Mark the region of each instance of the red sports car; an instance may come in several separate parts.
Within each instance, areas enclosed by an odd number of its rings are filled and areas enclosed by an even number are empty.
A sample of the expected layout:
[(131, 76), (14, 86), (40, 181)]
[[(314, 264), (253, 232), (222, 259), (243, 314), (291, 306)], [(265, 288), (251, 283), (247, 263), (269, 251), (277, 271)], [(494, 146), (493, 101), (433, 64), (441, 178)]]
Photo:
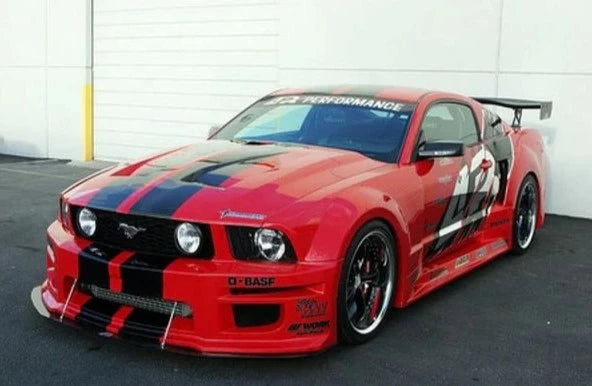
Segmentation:
[[(519, 127), (523, 109), (539, 109), (541, 119), (551, 116), (551, 102), (493, 98), (470, 98), (450, 93), (414, 89), (352, 86), (348, 87), (280, 90), (262, 98), (210, 135), (209, 140), (101, 171), (66, 189), (60, 198), (58, 219), (47, 230), (47, 280), (32, 292), (33, 301), (44, 315), (97, 331), (103, 336), (129, 338), (210, 355), (294, 355), (314, 353), (340, 342), (362, 343), (376, 335), (392, 307), (402, 308), (448, 282), (505, 253), (524, 253), (531, 245), (536, 229), (543, 225), (546, 163), (543, 140), (537, 131)], [(514, 109), (514, 123), (508, 124), (483, 105), (495, 105)]]

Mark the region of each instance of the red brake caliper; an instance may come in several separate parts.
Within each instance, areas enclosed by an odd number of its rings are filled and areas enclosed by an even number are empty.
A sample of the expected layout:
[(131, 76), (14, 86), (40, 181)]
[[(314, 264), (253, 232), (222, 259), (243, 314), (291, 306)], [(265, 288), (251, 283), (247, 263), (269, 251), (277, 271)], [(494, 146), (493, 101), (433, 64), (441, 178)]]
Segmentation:
[(370, 314), (370, 318), (373, 322), (376, 318), (379, 310), (381, 294), (382, 289), (379, 287), (375, 287), (372, 296), (372, 304)]
[[(372, 295), (371, 300), (372, 304), (371, 305), (370, 316), (371, 320), (375, 320), (378, 315), (380, 305), (381, 295), (382, 289), (379, 287), (375, 287), (371, 295)], [(378, 252), (376, 257), (381, 256), (383, 256), (383, 250), (384, 246), (380, 246), (380, 250), (376, 251)], [(379, 261), (378, 264), (379, 266), (383, 263)]]

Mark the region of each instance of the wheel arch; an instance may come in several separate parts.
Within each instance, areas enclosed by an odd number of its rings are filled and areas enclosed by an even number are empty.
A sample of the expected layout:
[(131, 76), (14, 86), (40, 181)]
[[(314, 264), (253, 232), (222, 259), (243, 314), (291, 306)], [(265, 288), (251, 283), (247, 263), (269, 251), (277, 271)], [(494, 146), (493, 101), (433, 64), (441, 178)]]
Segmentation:
[(408, 225), (397, 203), (393, 200), (389, 200), (366, 211), (358, 217), (351, 227), (344, 239), (340, 256), (345, 257), (348, 248), (356, 233), (366, 224), (372, 221), (378, 221), (384, 224), (390, 231), (395, 245), (393, 247), (395, 251), (395, 286), (392, 301), (393, 305), (398, 306), (403, 304), (403, 298), (409, 289), (407, 285), (408, 281), (406, 280), (414, 269), (413, 259), (410, 259), (411, 251), (411, 239)]
[(537, 197), (538, 201), (537, 216), (536, 223), (537, 221), (537, 228), (539, 228), (543, 225), (545, 216), (545, 206), (544, 202), (545, 198), (545, 191), (543, 182), (544, 180), (541, 174), (543, 172), (535, 170), (535, 168), (526, 168), (516, 175), (516, 179), (508, 186), (507, 199), (506, 203), (509, 208), (514, 208), (518, 197), (520, 187), (521, 187), (524, 180), (529, 176), (533, 177), (537, 186)]
[(521, 181), (520, 186), (521, 186), (523, 181), (531, 175), (535, 181), (537, 189), (537, 198), (538, 204), (537, 211), (536, 224), (536, 228), (540, 228), (544, 220), (544, 206), (542, 202), (543, 198), (542, 193), (543, 189), (541, 185), (540, 179), (534, 171), (528, 171)]
[(545, 216), (545, 202), (546, 192), (545, 188), (546, 176), (546, 160), (542, 143), (542, 139), (537, 131), (530, 129), (516, 133), (513, 138), (515, 150), (515, 156), (513, 168), (507, 188), (506, 203), (507, 207), (514, 208), (521, 184), (528, 175), (532, 175), (537, 184), (537, 191), (539, 203), (537, 217), (537, 229), (543, 225)]

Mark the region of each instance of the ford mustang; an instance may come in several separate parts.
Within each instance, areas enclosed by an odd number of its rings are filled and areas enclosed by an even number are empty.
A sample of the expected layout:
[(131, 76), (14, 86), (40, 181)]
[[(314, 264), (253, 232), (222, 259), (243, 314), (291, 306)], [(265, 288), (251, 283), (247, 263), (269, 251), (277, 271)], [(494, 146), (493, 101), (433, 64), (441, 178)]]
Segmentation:
[[(160, 347), (213, 355), (302, 355), (318, 352), (339, 342), (358, 344), (375, 337), (393, 308), (402, 308), (443, 285), (505, 253), (523, 254), (532, 244), (536, 231), (544, 222), (546, 160), (543, 139), (536, 130), (521, 127), (522, 110), (538, 109), (541, 119), (551, 116), (552, 102), (496, 98), (470, 98), (451, 93), (402, 88), (351, 86), (280, 90), (262, 98), (220, 128), (211, 129), (208, 140), (109, 168), (78, 182), (61, 193), (57, 219), (47, 229), (46, 280), (30, 294), (39, 312), (56, 320), (95, 331), (101, 335), (150, 342)], [(487, 106), (513, 109), (514, 121), (508, 124)]]

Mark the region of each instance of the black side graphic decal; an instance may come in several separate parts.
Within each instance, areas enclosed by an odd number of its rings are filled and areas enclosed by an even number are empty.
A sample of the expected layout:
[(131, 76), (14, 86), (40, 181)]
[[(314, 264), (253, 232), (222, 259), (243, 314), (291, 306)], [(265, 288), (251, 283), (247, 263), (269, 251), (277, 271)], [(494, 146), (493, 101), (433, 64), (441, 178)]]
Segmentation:
[[(493, 155), (487, 147), (482, 145), (480, 149), (471, 153), (469, 161), (463, 160), (454, 190), (443, 217), (440, 221), (435, 239), (429, 248), (427, 255), (428, 260), (456, 243), (469, 237), (477, 231), (489, 213), (494, 203), (499, 190), (500, 182), (500, 175), (499, 168)], [(490, 161), (492, 166), (487, 169), (482, 169), (481, 165), (484, 160)]]

